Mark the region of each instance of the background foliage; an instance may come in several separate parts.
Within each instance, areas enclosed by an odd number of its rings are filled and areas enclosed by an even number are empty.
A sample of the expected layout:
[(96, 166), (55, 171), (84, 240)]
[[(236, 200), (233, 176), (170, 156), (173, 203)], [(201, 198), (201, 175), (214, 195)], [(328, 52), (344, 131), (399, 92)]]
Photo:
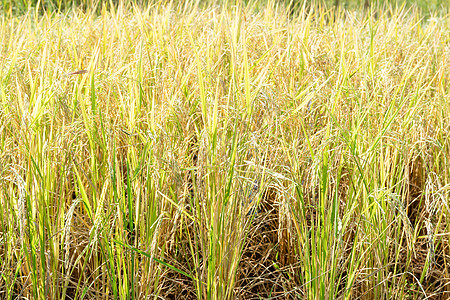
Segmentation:
[[(289, 9), (297, 10), (306, 2), (307, 6), (313, 3), (319, 3), (333, 9), (340, 6), (347, 9), (360, 9), (377, 8), (385, 6), (399, 6), (403, 5), (417, 7), (421, 9), (424, 14), (435, 13), (447, 13), (450, 6), (450, 0), (405, 0), (401, 1), (397, 0), (326, 0), (312, 1), (308, 0), (304, 1), (300, 0), (276, 0), (267, 2), (280, 3)], [(101, 1), (97, 0), (18, 0), (1, 0), (0, 7), (4, 12), (23, 13), (27, 11), (30, 7), (34, 8), (39, 5), (40, 9), (44, 9), (47, 11), (65, 11), (74, 7), (78, 8), (91, 9), (95, 7), (99, 8), (102, 5), (115, 6), (122, 1), (118, 0)], [(199, 0), (200, 4), (217, 3), (223, 4), (226, 3), (231, 4), (242, 3), (247, 4), (250, 0), (232, 0), (234, 1), (224, 0), (215, 1), (207, 0)], [(126, 2), (133, 3), (142, 6), (152, 2), (162, 4), (167, 3), (167, 0), (152, 1), (136, 0), (126, 0)], [(258, 1), (258, 5), (264, 6), (266, 1)]]

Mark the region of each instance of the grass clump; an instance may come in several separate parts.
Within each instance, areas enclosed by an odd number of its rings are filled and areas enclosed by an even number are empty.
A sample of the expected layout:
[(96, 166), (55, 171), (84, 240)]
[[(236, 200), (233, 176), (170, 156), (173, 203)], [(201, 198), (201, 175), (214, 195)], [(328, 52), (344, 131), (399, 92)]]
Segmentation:
[(401, 7), (371, 12), (328, 10), (319, 5), (305, 6), (293, 15), (273, 3), (221, 6), (212, 4), (200, 8), (193, 2), (170, 2), (140, 7), (123, 3), (111, 9), (102, 8), (100, 14), (76, 9), (64, 15), (31, 11), (22, 16), (4, 15), (0, 20), (0, 299), (299, 299), (444, 299), (449, 297), (449, 186), (449, 118), (450, 28), (449, 15), (423, 18), (418, 11)]

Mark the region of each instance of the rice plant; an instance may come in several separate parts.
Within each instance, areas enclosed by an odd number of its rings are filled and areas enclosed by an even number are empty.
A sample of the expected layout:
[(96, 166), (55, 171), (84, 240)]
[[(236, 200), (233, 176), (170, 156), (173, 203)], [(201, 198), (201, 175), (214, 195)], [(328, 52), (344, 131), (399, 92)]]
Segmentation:
[(140, 3), (123, 1), (116, 3), (93, 2), (62, 11), (27, 5), (23, 13), (5, 9), (0, 20), (0, 299), (446, 299), (450, 297), (449, 250), (450, 140), (450, 16), (445, 9), (425, 12), (414, 6), (384, 5), (348, 10), (307, 2), (288, 8), (287, 4), (268, 1), (231, 2), (167, 1)]

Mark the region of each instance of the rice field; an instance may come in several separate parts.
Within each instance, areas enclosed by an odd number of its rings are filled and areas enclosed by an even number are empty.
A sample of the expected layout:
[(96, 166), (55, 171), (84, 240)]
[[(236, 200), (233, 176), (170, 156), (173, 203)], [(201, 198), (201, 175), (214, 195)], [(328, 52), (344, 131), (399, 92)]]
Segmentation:
[(444, 9), (426, 12), (414, 6), (384, 4), (352, 10), (318, 3), (263, 1), (157, 1), (139, 5), (124, 0), (116, 4), (100, 2), (94, 7), (74, 7), (61, 12), (32, 7), (20, 14), (10, 9), (0, 14), (0, 299), (403, 299), (450, 299), (450, 139), (450, 13)]

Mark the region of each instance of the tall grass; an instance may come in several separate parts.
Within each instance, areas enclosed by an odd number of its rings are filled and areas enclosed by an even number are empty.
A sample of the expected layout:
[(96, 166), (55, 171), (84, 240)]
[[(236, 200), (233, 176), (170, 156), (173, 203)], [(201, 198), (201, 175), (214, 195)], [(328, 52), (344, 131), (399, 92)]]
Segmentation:
[(0, 20), (0, 299), (444, 299), (450, 297), (449, 244), (450, 145), (449, 140), (450, 15), (423, 17), (417, 10), (400, 7), (363, 13), (359, 11), (328, 10), (319, 5), (302, 6), (295, 15), (273, 3), (199, 7), (195, 2), (161, 2), (144, 8), (124, 3), (112, 8), (101, 7), (101, 13), (75, 9), (64, 15), (50, 12), (40, 16), (34, 9), (21, 16), (3, 15)]

